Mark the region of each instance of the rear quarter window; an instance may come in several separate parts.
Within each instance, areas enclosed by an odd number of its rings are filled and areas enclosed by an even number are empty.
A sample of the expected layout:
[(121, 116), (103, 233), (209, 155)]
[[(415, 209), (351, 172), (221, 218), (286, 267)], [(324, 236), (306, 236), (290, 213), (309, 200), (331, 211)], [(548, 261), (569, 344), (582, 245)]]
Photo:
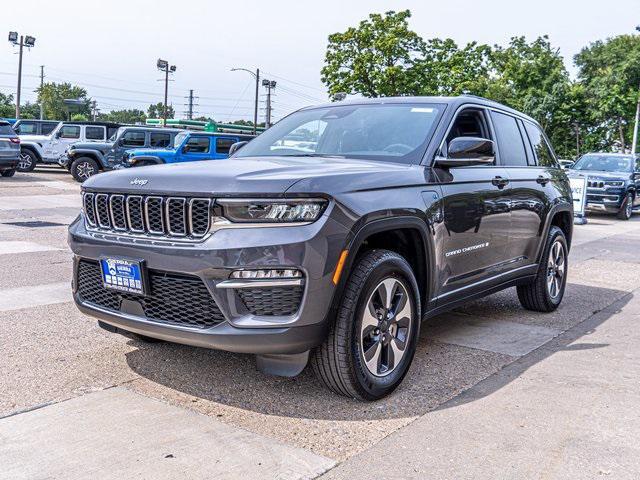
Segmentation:
[(14, 136), (17, 134), (16, 133), (9, 124), (0, 124), (0, 135), (7, 135)]
[(538, 165), (546, 167), (554, 167), (559, 168), (559, 165), (555, 157), (540, 128), (533, 124), (527, 121), (524, 122), (526, 132), (536, 156)]

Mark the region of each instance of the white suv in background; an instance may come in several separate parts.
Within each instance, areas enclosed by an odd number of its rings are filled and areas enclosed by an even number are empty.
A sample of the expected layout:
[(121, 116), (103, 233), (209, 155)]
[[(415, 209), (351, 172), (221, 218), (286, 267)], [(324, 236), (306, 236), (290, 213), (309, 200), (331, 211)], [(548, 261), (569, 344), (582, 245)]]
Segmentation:
[(33, 170), (37, 163), (57, 164), (59, 159), (63, 156), (70, 145), (77, 142), (104, 142), (114, 134), (121, 125), (109, 122), (62, 122), (48, 135), (20, 135), (21, 145), (21, 153), (17, 171), (28, 172)]

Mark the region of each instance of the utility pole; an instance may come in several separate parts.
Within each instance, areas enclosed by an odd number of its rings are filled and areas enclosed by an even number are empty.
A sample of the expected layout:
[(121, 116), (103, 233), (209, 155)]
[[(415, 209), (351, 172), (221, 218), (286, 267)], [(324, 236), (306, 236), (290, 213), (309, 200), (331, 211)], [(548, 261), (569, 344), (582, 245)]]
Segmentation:
[(188, 104), (187, 119), (189, 120), (193, 120), (193, 114), (194, 100), (193, 89), (190, 89), (189, 92), (188, 100)]
[(21, 35), (19, 37), (17, 32), (11, 31), (8, 36), (8, 41), (15, 46), (19, 46), (19, 54), (18, 77), (17, 84), (16, 107), (16, 119), (20, 118), (21, 87), (22, 74), (23, 52), (24, 47), (30, 48), (34, 46), (36, 38), (28, 35), (25, 36)]
[(272, 107), (272, 102), (271, 93), (272, 89), (275, 89), (276, 85), (276, 81), (271, 81), (267, 79), (262, 79), (262, 85), (267, 88), (266, 109), (266, 117), (265, 128), (267, 129), (271, 127)]
[(253, 133), (255, 136), (257, 129), (258, 118), (259, 100), (260, 71), (258, 67), (255, 72), (245, 68), (232, 68), (231, 71), (245, 71), (254, 76), (255, 80), (255, 91), (254, 110)]
[(91, 104), (92, 114), (92, 119), (95, 123), (97, 115), (99, 109), (97, 109), (97, 104), (96, 100), (92, 100)]
[(40, 120), (44, 120), (43, 104), (41, 99), (43, 86), (44, 82), (44, 65), (40, 65), (40, 92), (39, 96), (40, 110)]
[(168, 61), (160, 59), (157, 59), (157, 68), (165, 73), (165, 80), (164, 97), (163, 120), (163, 126), (166, 126), (167, 121), (168, 107), (168, 91), (169, 73), (173, 73), (177, 70), (175, 65), (169, 65)]

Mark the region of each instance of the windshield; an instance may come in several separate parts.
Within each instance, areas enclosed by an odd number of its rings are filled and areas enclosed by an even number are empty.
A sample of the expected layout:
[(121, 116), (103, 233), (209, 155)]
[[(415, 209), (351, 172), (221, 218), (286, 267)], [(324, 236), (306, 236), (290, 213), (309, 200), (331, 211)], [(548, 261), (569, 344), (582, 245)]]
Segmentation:
[(108, 140), (110, 142), (115, 142), (118, 137), (120, 137), (123, 132), (124, 132), (125, 128), (121, 127), (120, 126)]
[(594, 154), (587, 154), (582, 157), (576, 162), (572, 168), (575, 170), (592, 170), (608, 172), (632, 172), (634, 167), (632, 158), (618, 155)]
[(174, 139), (173, 148), (176, 149), (181, 145), (186, 137), (187, 137), (188, 133), (184, 132), (177, 134)]
[(356, 105), (340, 105), (300, 111), (287, 117), (254, 139), (234, 157), (266, 156), (337, 156), (347, 158), (362, 158), (403, 163), (420, 163), (438, 117), (443, 109), (442, 105), (430, 104), (397, 104)]

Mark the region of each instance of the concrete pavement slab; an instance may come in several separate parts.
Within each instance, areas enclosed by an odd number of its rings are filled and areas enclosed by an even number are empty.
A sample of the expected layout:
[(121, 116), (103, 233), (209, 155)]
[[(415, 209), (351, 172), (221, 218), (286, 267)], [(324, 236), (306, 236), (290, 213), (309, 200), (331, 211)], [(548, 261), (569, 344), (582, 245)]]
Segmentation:
[(112, 388), (0, 420), (0, 478), (13, 480), (41, 478), (87, 479), (153, 478), (157, 480), (182, 478), (197, 479), (227, 479), (266, 478), (295, 480), (314, 478), (334, 466), (335, 462), (302, 449), (292, 447), (222, 423), (201, 415), (119, 388)]
[(68, 302), (72, 301), (71, 285), (69, 281), (64, 282), (7, 289), (0, 290), (0, 312), (22, 309), (45, 305)]
[(79, 194), (58, 194), (56, 195), (28, 195), (10, 196), (2, 197), (0, 204), (0, 210), (6, 211), (9, 210), (25, 210), (60, 207), (76, 207), (80, 208), (81, 204), (81, 198)]
[(23, 253), (38, 252), (55, 250), (57, 249), (48, 245), (28, 241), (12, 240), (0, 240), (0, 255), (23, 254)]
[(492, 318), (481, 318), (469, 315), (452, 313), (446, 315), (446, 321), (427, 329), (426, 335), (437, 341), (509, 355), (515, 357), (525, 355), (558, 335), (562, 331), (554, 329), (532, 325), (523, 324)]
[(637, 414), (637, 406), (640, 402), (640, 332), (636, 327), (640, 302), (635, 291), (604, 311), (599, 312), (529, 355), (515, 362), (381, 442), (373, 449), (357, 455), (322, 477), (328, 479), (371, 479), (371, 458), (379, 452), (394, 452), (375, 465), (375, 478), (434, 479), (474, 480), (495, 478), (514, 479), (576, 480), (602, 478), (637, 480), (640, 476), (640, 418)]

